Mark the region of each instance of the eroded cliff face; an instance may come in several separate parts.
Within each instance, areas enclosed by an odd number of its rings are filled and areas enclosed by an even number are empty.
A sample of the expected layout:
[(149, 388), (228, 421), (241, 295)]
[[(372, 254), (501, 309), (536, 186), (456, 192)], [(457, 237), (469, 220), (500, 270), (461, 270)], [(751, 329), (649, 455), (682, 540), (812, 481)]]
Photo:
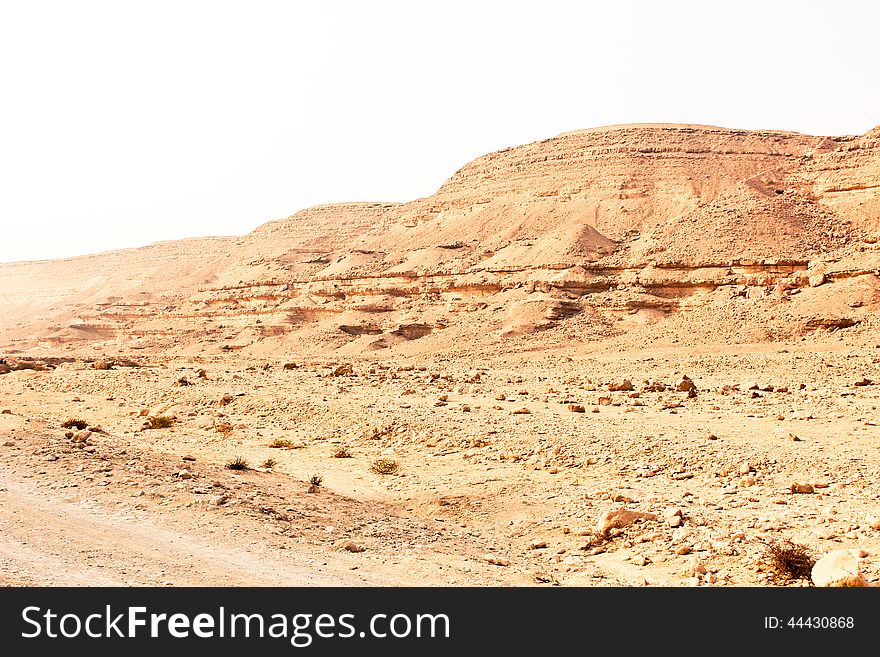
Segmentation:
[(521, 335), (568, 342), (611, 338), (732, 341), (763, 340), (837, 329), (874, 330), (880, 260), (880, 127), (860, 137), (815, 137), (783, 132), (731, 130), (704, 126), (646, 125), (581, 131), (483, 156), (461, 168), (433, 196), (404, 204), (372, 203), (320, 206), (265, 225), (245, 237), (192, 240), (74, 259), (0, 266), (0, 348), (6, 351), (86, 349), (210, 352), (245, 350), (279, 353), (329, 349), (360, 352), (418, 343), (420, 349), (442, 348), (447, 342), (508, 340)]

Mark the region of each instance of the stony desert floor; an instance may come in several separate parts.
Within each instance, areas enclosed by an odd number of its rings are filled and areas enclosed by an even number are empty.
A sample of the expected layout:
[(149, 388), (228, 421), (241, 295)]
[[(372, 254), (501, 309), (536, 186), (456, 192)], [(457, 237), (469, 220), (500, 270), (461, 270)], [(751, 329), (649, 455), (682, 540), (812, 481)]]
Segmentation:
[(240, 236), (195, 238), (66, 259), (0, 264), (0, 576), (8, 584), (252, 584), (724, 586), (877, 583), (880, 576), (880, 413), (880, 126), (861, 135), (832, 137), (695, 125), (645, 124), (581, 130), (487, 154), (462, 166), (429, 197), (405, 202), (340, 203), (309, 208)]
[[(880, 582), (880, 425), (880, 345), (851, 344), (831, 332), (825, 340), (718, 347), (612, 351), (605, 345), (481, 355), (466, 351), (407, 356), (382, 353), (343, 359), (257, 360), (234, 355), (172, 360), (35, 359), (39, 368), (8, 372), (0, 383), (0, 582), (11, 585), (541, 585), (674, 586), (808, 585), (808, 580), (773, 581), (766, 558), (768, 546), (790, 539), (818, 556), (835, 549), (852, 549), (868, 582)], [(606, 514), (621, 509), (646, 513), (629, 524)], [(144, 428), (158, 416), (174, 418), (169, 428)], [(226, 467), (239, 457), (248, 464), (243, 471)], [(395, 472), (375, 472), (379, 460)], [(61, 426), (78, 419), (86, 429)]]

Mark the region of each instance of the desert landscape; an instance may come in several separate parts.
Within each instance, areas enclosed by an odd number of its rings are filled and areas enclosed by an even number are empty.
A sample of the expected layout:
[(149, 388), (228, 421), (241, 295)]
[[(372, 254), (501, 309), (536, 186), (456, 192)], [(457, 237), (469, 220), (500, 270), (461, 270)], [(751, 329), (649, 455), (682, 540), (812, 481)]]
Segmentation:
[(432, 196), (405, 203), (364, 202), (312, 207), (239, 237), (205, 237), (68, 259), (0, 264), (0, 583), (7, 585), (263, 585), (757, 586), (878, 585), (880, 570), (880, 126), (863, 135), (820, 136), (695, 125), (639, 124), (582, 130), (484, 155), (460, 168)]

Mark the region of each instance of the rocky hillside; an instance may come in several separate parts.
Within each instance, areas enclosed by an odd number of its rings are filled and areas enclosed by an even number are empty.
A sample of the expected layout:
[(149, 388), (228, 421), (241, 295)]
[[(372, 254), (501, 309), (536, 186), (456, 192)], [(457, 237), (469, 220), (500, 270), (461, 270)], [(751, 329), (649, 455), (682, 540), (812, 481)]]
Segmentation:
[(166, 350), (213, 353), (236, 351), (281, 354), (333, 349), (346, 353), (385, 349), (424, 350), (459, 347), (473, 341), (567, 344), (593, 340), (736, 342), (770, 340), (837, 330), (871, 334), (880, 297), (880, 127), (862, 136), (816, 137), (792, 133), (681, 125), (630, 125), (580, 131), (486, 155), (459, 169), (433, 196), (402, 204), (370, 203), (321, 206), (264, 225), (245, 237), (190, 240), (65, 260), (0, 265), (0, 351), (7, 353), (58, 353), (99, 347), (107, 353)]

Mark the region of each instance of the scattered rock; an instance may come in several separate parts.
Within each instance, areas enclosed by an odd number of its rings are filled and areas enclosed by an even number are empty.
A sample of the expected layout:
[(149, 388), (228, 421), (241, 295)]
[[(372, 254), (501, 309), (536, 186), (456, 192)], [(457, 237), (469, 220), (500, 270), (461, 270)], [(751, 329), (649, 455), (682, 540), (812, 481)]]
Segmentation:
[(351, 364), (345, 363), (335, 368), (331, 375), (335, 377), (353, 374), (353, 369)]
[(192, 479), (193, 475), (192, 474), (188, 469), (185, 468), (180, 470), (177, 474), (178, 478), (180, 479), (189, 480), (187, 479)]
[(218, 507), (224, 505), (228, 500), (228, 496), (223, 494), (220, 494), (209, 497), (209, 504), (212, 506), (216, 506)]
[(530, 550), (534, 550), (543, 549), (547, 548), (547, 544), (546, 541), (535, 541), (530, 544), (529, 547)]
[(862, 587), (868, 585), (860, 572), (857, 558), (848, 550), (841, 550), (831, 551), (819, 559), (813, 567), (811, 574), (811, 578), (814, 584), (819, 587)]
[(92, 435), (92, 432), (86, 429), (77, 432), (73, 434), (72, 438), (73, 442), (78, 443), (86, 443)]
[(820, 272), (812, 273), (808, 278), (808, 283), (810, 287), (817, 287), (823, 285), (826, 281), (826, 277), (824, 273)]
[(792, 493), (811, 494), (815, 492), (813, 484), (805, 483), (803, 484), (795, 482), (791, 484), (790, 489)]
[(343, 549), (349, 552), (353, 553), (357, 553), (364, 552), (367, 548), (352, 541), (348, 541), (343, 545)]
[(111, 364), (107, 361), (104, 360), (100, 360), (93, 363), (93, 369), (98, 370), (108, 370), (111, 368)]
[(676, 382), (675, 387), (676, 391), (683, 392), (689, 392), (696, 391), (696, 386), (692, 379), (691, 379), (686, 375), (682, 375), (682, 377)]
[(585, 412), (585, 408), (583, 405), (577, 404), (569, 404), (567, 409), (571, 412), (579, 413), (583, 413)]
[(530, 414), (531, 412), (527, 407), (523, 407), (521, 408), (513, 411), (512, 414)]
[(609, 391), (633, 391), (634, 387), (632, 383), (629, 379), (626, 379), (621, 382), (617, 383), (613, 383), (609, 385)]

